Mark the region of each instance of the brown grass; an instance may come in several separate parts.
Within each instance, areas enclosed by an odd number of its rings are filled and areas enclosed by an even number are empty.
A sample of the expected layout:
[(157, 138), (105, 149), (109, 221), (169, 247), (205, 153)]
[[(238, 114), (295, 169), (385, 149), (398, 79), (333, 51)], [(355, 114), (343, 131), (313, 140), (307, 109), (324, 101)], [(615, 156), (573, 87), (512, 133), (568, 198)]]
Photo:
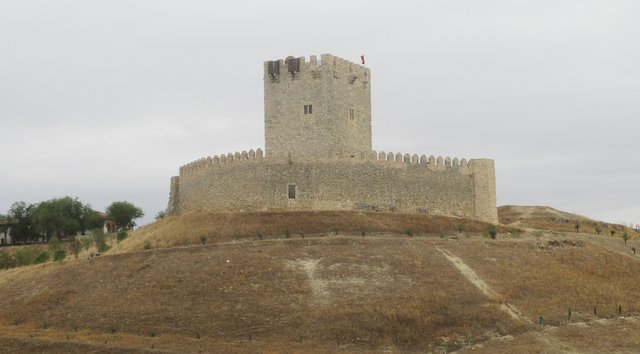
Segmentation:
[[(115, 249), (119, 252), (141, 248), (145, 241), (154, 242), (154, 247), (187, 244), (191, 246), (138, 251), (15, 269), (0, 273), (0, 352), (212, 352), (332, 352), (403, 351), (438, 352), (466, 349), (465, 342), (470, 338), (478, 352), (586, 352), (625, 351), (640, 346), (638, 318), (640, 311), (640, 259), (629, 250), (632, 245), (640, 248), (639, 240), (630, 240), (628, 246), (619, 238), (582, 234), (554, 232), (505, 233), (516, 230), (504, 228), (495, 241), (482, 234), (489, 225), (460, 219), (397, 214), (355, 213), (296, 213), (211, 214), (201, 213), (166, 219), (137, 231)], [(491, 299), (470, 282), (439, 249), (462, 259), (497, 294)], [(626, 333), (624, 340), (596, 340), (599, 333)], [(582, 248), (565, 243), (549, 248), (547, 240), (581, 240)], [(502, 310), (505, 304), (518, 309), (525, 321), (515, 319)], [(198, 236), (208, 231), (208, 244), (202, 247)], [(537, 326), (538, 316), (544, 315), (547, 327)], [(256, 239), (255, 230), (261, 226), (264, 239)], [(627, 320), (618, 319), (618, 305), (622, 308)], [(459, 222), (464, 222), (466, 234), (458, 234)], [(360, 231), (364, 225), (372, 225), (363, 238)], [(290, 238), (283, 237), (282, 227), (289, 227)], [(567, 319), (568, 306), (573, 311), (571, 324)], [(406, 235), (406, 228), (412, 228), (413, 238)], [(395, 232), (376, 231), (393, 228)], [(459, 236), (441, 238), (440, 234)]]
[(575, 224), (580, 224), (579, 232), (584, 233), (596, 234), (596, 227), (600, 227), (602, 235), (606, 235), (611, 236), (610, 232), (615, 231), (615, 237), (621, 238), (625, 231), (632, 238), (640, 238), (640, 233), (626, 226), (598, 221), (579, 215), (557, 210), (549, 207), (541, 206), (514, 206), (508, 205), (498, 207), (499, 220), (501, 224), (519, 227), (523, 227), (542, 230), (550, 230), (569, 233), (571, 232), (576, 233)]
[[(206, 243), (214, 243), (250, 239), (284, 238), (287, 232), (291, 238), (314, 235), (360, 235), (364, 233), (369, 236), (387, 232), (401, 234), (411, 234), (415, 236), (427, 234), (434, 235), (446, 235), (457, 234), (461, 225), (466, 233), (482, 233), (487, 231), (491, 225), (484, 222), (453, 217), (413, 214), (336, 211), (311, 211), (309, 212), (255, 212), (235, 213), (201, 212), (190, 213), (180, 216), (170, 216), (132, 232), (130, 236), (111, 251), (113, 253), (129, 252), (144, 249), (147, 242), (147, 247), (158, 248), (197, 244), (201, 243), (201, 236), (206, 236)], [(500, 232), (517, 231), (514, 227), (498, 226)]]

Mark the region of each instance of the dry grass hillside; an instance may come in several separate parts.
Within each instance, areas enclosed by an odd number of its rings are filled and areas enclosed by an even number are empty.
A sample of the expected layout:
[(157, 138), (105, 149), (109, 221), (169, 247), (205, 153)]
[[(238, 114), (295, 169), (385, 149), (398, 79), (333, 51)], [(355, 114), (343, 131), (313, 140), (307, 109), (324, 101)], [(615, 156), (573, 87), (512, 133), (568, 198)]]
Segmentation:
[[(139, 230), (108, 253), (99, 257), (0, 271), (0, 352), (128, 353), (141, 352), (179, 353), (190, 352), (449, 352), (598, 353), (614, 351), (632, 353), (640, 351), (640, 259), (633, 254), (631, 246), (640, 247), (638, 239), (630, 239), (626, 245), (619, 237), (570, 232), (520, 231), (503, 227), (495, 240), (484, 234), (488, 225), (457, 219), (378, 214), (384, 216), (336, 213), (319, 218), (273, 214), (258, 223), (259, 215), (206, 214), (169, 218)], [(382, 230), (385, 222), (396, 228), (392, 232)], [(207, 234), (207, 244), (202, 246), (198, 236)], [(146, 241), (153, 248), (143, 250)], [(288, 226), (289, 238), (282, 232)]]
[(587, 217), (558, 210), (544, 206), (516, 206), (508, 205), (498, 207), (499, 221), (501, 224), (518, 227), (566, 232), (576, 232), (576, 225), (579, 225), (579, 231), (581, 232), (597, 234), (598, 228), (601, 234), (611, 235), (612, 230), (615, 236), (621, 237), (626, 231), (630, 237), (640, 237), (640, 233), (633, 229), (620, 225), (593, 220)]
[[(203, 211), (183, 215), (179, 217), (170, 216), (136, 230), (131, 236), (116, 246), (111, 252), (116, 253), (130, 252), (147, 248), (163, 248), (196, 244), (200, 244), (204, 235), (206, 244), (231, 241), (279, 238), (299, 238), (303, 236), (343, 234), (341, 235), (373, 235), (383, 233), (426, 235), (442, 235), (456, 233), (462, 230), (469, 233), (484, 233), (492, 226), (488, 223), (452, 217), (411, 214), (364, 212), (341, 211), (275, 212), (253, 212), (231, 213), (207, 212)], [(517, 232), (517, 228), (499, 225), (498, 232)]]

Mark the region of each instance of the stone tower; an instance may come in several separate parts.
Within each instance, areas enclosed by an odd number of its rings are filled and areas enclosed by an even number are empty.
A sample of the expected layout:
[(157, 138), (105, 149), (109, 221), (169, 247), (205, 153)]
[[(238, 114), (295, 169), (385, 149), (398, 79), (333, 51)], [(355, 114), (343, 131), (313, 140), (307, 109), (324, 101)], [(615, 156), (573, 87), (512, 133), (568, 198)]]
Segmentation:
[(281, 155), (291, 151), (299, 154), (316, 151), (331, 151), (335, 154), (344, 153), (368, 152), (372, 150), (371, 133), (371, 112), (370, 69), (328, 54), (323, 54), (320, 61), (313, 55), (307, 63), (304, 57), (297, 58), (289, 57), (284, 60), (268, 61), (264, 63), (265, 154), (270, 155)]

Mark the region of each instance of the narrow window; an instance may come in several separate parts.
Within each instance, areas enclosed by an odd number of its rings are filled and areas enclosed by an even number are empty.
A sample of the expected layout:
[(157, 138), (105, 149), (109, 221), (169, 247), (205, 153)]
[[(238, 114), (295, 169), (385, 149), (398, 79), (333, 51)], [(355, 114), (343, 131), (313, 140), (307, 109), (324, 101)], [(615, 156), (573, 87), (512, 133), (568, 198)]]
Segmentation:
[(288, 185), (288, 198), (291, 199), (295, 199), (296, 197), (296, 186), (292, 184)]
[(352, 118), (352, 121), (355, 117), (355, 112), (353, 108), (351, 108), (349, 114), (351, 120)]
[(304, 114), (312, 114), (312, 105), (310, 104), (306, 105), (304, 105)]

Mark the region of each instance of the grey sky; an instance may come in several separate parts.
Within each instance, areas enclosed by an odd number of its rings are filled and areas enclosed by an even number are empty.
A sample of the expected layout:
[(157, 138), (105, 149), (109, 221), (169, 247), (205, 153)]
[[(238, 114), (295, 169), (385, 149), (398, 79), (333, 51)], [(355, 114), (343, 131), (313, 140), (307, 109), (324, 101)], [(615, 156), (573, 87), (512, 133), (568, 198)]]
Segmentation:
[(363, 52), (372, 71), (373, 145), (376, 150), (471, 158), (486, 157), (496, 160), (498, 204), (545, 205), (609, 221), (640, 223), (638, 133), (640, 126), (640, 1), (514, 1), (268, 1), (68, 1), (0, 1), (0, 180), (0, 213), (5, 213), (14, 201), (36, 202), (69, 194), (101, 210), (115, 200), (127, 200), (144, 208), (146, 222), (167, 205), (170, 177), (178, 173), (178, 166), (205, 156), (263, 147), (262, 61), (287, 57), (329, 53), (357, 62)]

